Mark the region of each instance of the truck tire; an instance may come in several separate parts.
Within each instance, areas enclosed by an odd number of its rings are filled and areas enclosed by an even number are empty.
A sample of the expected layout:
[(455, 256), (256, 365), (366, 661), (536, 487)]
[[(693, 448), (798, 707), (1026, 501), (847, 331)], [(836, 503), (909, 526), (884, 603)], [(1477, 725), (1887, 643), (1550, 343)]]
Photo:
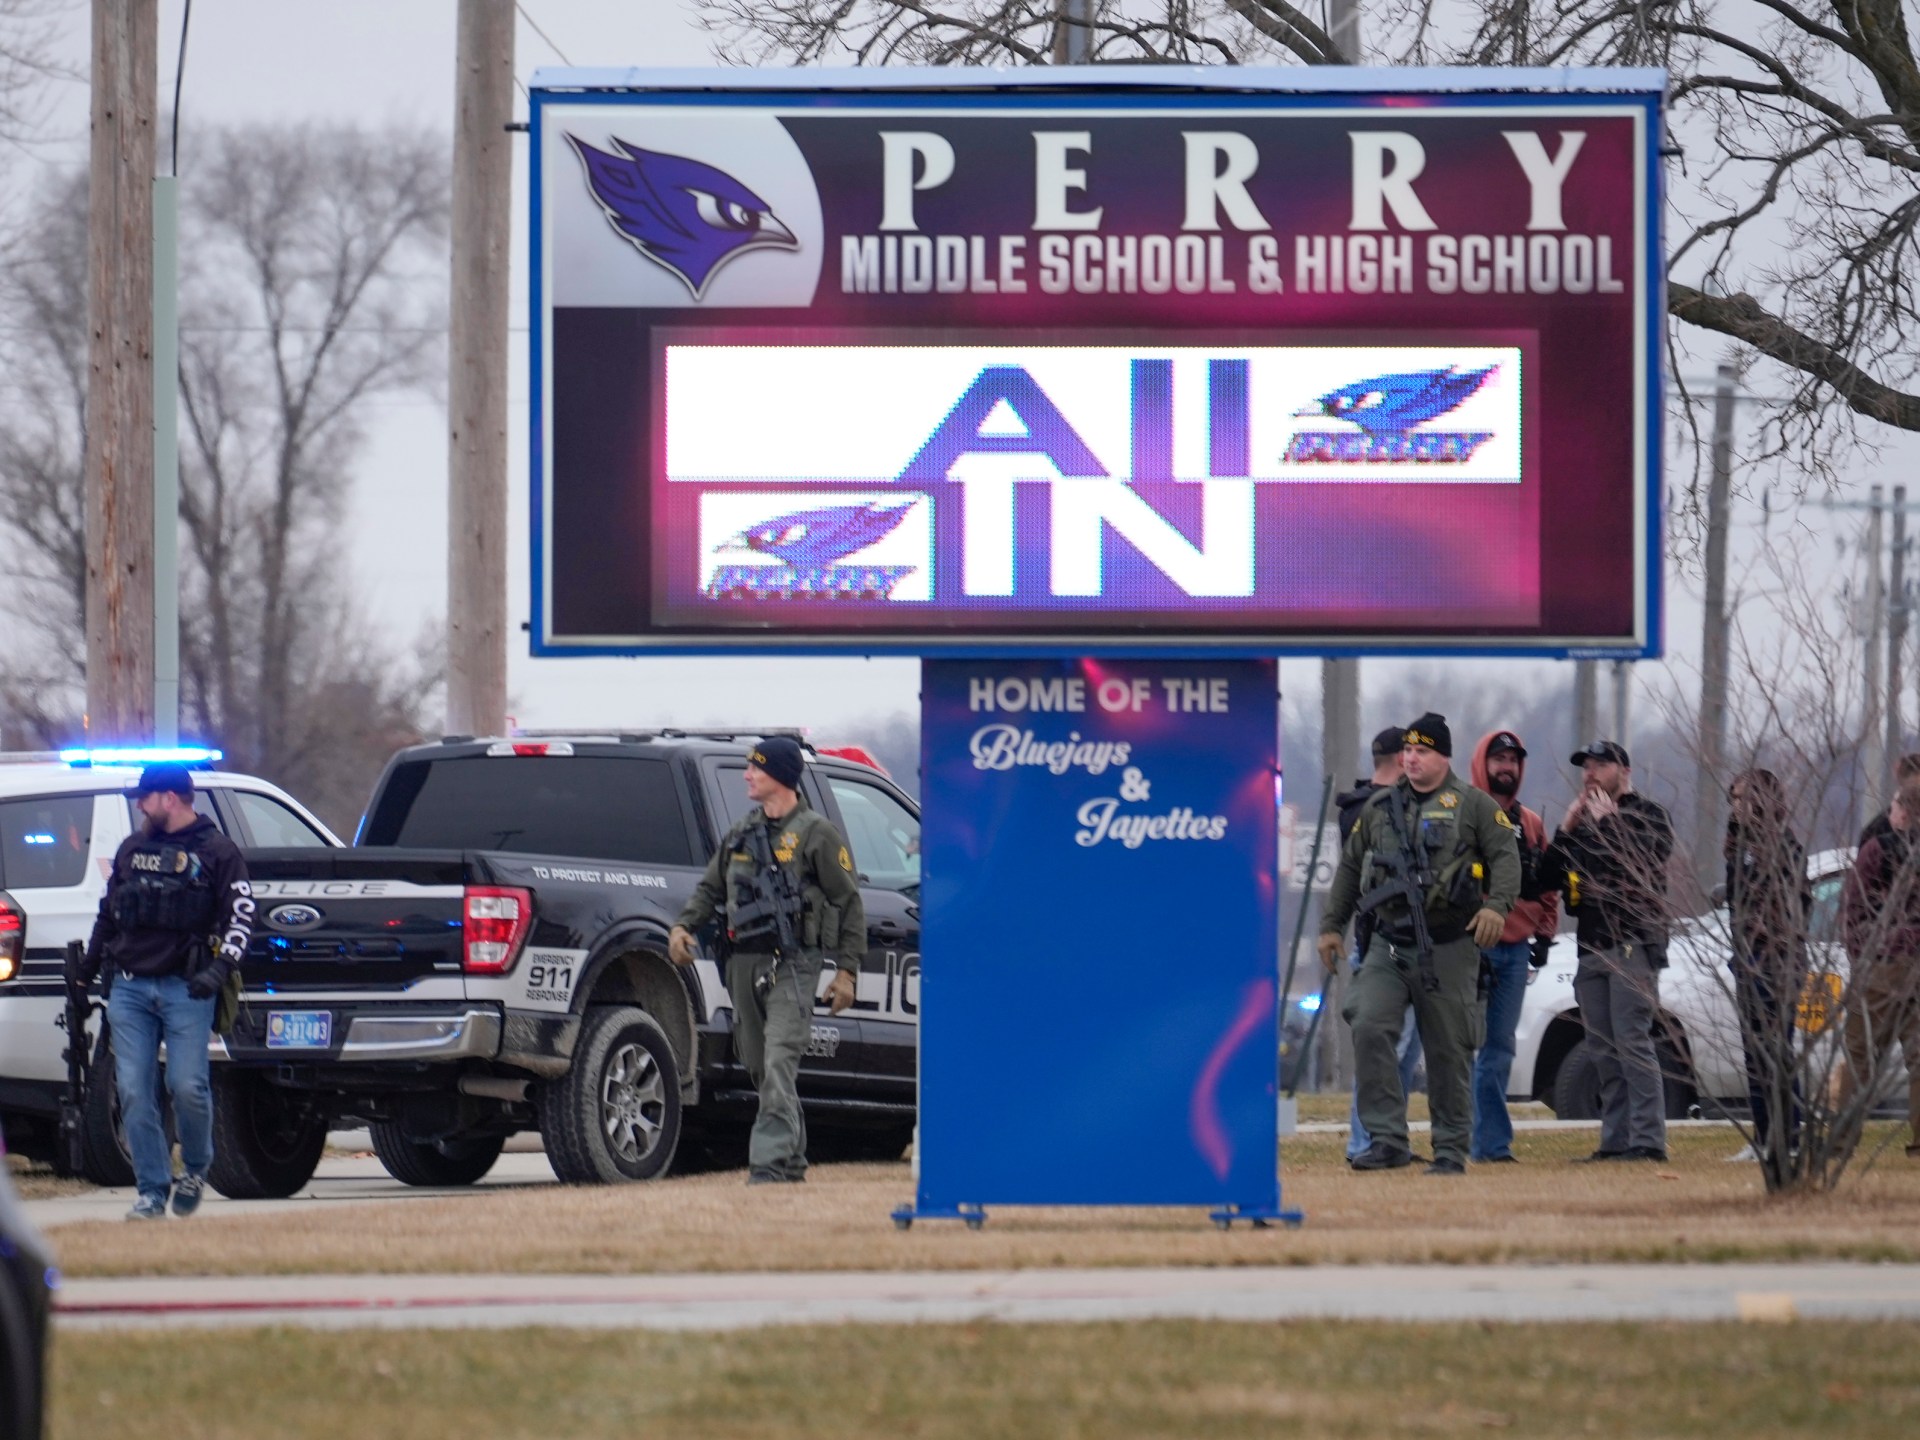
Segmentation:
[(472, 1185), (484, 1177), (497, 1161), (506, 1142), (503, 1135), (458, 1137), (437, 1141), (415, 1141), (408, 1138), (398, 1123), (379, 1122), (369, 1125), (374, 1150), (390, 1176), (409, 1186), (447, 1188)]
[(1551, 1103), (1557, 1118), (1564, 1120), (1595, 1120), (1600, 1118), (1600, 1083), (1595, 1058), (1587, 1041), (1583, 1039), (1570, 1050), (1562, 1061), (1554, 1077)]
[(230, 1199), (286, 1198), (303, 1188), (313, 1177), (325, 1147), (328, 1125), (326, 1114), (307, 1095), (272, 1084), (259, 1072), (223, 1066), (215, 1068), (212, 1078), (214, 1158), (207, 1177), (214, 1190)]
[[(1569, 1052), (1556, 1073), (1553, 1084), (1552, 1107), (1559, 1120), (1592, 1120), (1600, 1118), (1600, 1084), (1596, 1062), (1587, 1041), (1583, 1040)], [(1669, 1036), (1656, 1036), (1656, 1050), (1662, 1075), (1664, 1116), (1670, 1120), (1686, 1119), (1697, 1100), (1688, 1069), (1677, 1044)]]
[(560, 1181), (571, 1184), (613, 1184), (660, 1178), (672, 1165), (681, 1130), (680, 1078), (670, 1042), (662, 1027), (643, 1010), (628, 1006), (593, 1006), (588, 1009), (569, 1072), (541, 1087), (537, 1108), (547, 1156)]
[[(125, 1139), (118, 1094), (115, 1065), (110, 1036), (103, 1028), (85, 1079), (85, 1102), (82, 1114), (82, 1178), (100, 1187), (125, 1188), (136, 1183), (131, 1154)], [(165, 1086), (162, 1066), (160, 1090), (162, 1121), (170, 1146), (175, 1138), (171, 1102)]]

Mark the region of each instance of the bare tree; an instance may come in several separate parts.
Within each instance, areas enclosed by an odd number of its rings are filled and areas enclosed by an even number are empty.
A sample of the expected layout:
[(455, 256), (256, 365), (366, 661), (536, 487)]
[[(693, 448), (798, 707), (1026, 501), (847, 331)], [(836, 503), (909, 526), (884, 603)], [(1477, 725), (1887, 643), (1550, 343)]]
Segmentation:
[[(1832, 422), (1844, 416), (1920, 431), (1920, 351), (1913, 346), (1915, 226), (1920, 217), (1920, 71), (1902, 0), (1855, 0), (1829, 6), (1806, 0), (1455, 0), (1383, 0), (1367, 8), (1370, 49), (1384, 62), (1432, 65), (1659, 65), (1671, 71), (1670, 122), (1681, 148), (1680, 173), (1673, 175), (1669, 310), (1683, 324), (1729, 336), (1784, 366), (1797, 389), (1772, 420), (1774, 445), (1797, 452), (1800, 476), (1821, 476), (1830, 462)], [(779, 0), (699, 0), (705, 24), (722, 37), (722, 54), (745, 63), (1047, 64), (1058, 27), (1074, 22), (1060, 0)], [(1344, 59), (1324, 28), (1290, 0), (1093, 0), (1093, 57), (1100, 61), (1339, 64)]]
[[(353, 594), (345, 511), (372, 399), (432, 385), (441, 371), (444, 284), (447, 196), (444, 138), (428, 133), (312, 128), (215, 132), (184, 179), (181, 378), (182, 670), (186, 726), (225, 748), (231, 763), (285, 783), (337, 824), (350, 825), (380, 759), (422, 731), (443, 663), (432, 646), (397, 655)], [(16, 719), (47, 730), (65, 724), (73, 707), (54, 698), (80, 679), (84, 568), (78, 449), (84, 430), (84, 178), (62, 182), (0, 276), (12, 386), (0, 393), (0, 490), (36, 588), (17, 607), (40, 640), (31, 656), (1, 656)]]
[(1247, 63), (1283, 57), (1305, 64), (1346, 64), (1337, 45), (1309, 11), (1286, 0), (1170, 0), (1161, 4), (1094, 3), (1082, 13), (1057, 0), (959, 0), (945, 5), (919, 0), (702, 0), (703, 24), (722, 37), (723, 55), (748, 64), (773, 62), (942, 65), (1049, 64), (1063, 28), (1077, 24), (1091, 30), (1090, 55), (1095, 61), (1196, 64)]

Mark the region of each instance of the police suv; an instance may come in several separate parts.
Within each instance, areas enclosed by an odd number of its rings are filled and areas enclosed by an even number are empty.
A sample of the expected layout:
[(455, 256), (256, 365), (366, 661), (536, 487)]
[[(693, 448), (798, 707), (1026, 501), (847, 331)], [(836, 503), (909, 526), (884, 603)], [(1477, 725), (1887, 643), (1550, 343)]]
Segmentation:
[[(400, 750), (378, 780), (353, 848), (247, 851), (259, 916), (244, 966), (247, 1004), (214, 1059), (217, 1102), (235, 1122), (221, 1130), (211, 1182), (226, 1195), (289, 1195), (311, 1178), (330, 1125), (366, 1122), (382, 1164), (400, 1181), (432, 1187), (473, 1183), (488, 1171), (511, 1133), (538, 1130), (555, 1173), (569, 1183), (611, 1183), (663, 1176), (685, 1148), (739, 1159), (757, 1099), (732, 1044), (732, 1004), (712, 955), (683, 971), (667, 961), (668, 933), (725, 831), (746, 813), (747, 736), (665, 731), (450, 739)], [(912, 1137), (919, 991), (919, 824), (917, 806), (874, 765), (816, 752), (801, 782), (805, 799), (846, 835), (862, 883), (870, 944), (852, 1009), (836, 1017), (819, 1008), (799, 1081), (812, 1155), (898, 1157)]]
[[(141, 822), (126, 792), (147, 763), (170, 760), (195, 766), (195, 806), (241, 847), (274, 846), (277, 852), (322, 850), (342, 845), (326, 826), (286, 793), (256, 777), (208, 769), (220, 752), (187, 748), (142, 750), (81, 750), (0, 756), (0, 1128), (13, 1151), (61, 1164), (56, 1127), (67, 1076), (63, 965), (66, 943), (90, 937), (113, 858), (119, 846)], [(88, 1084), (84, 1173), (98, 1184), (130, 1184), (133, 1172), (117, 1133), (117, 1106), (99, 1029), (89, 1032), (90, 1071), (104, 1083)]]

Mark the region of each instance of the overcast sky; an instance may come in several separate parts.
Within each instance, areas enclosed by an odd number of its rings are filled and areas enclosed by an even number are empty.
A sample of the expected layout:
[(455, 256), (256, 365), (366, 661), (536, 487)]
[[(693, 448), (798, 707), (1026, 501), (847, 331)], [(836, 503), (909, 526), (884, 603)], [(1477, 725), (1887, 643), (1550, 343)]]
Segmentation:
[[(181, 114), (181, 169), (190, 183), (196, 126), (308, 120), (363, 123), (400, 119), (450, 130), (453, 98), (454, 0), (327, 0), (319, 5), (278, 0), (200, 0), (193, 6)], [(827, 740), (857, 734), (862, 718), (917, 708), (917, 662), (909, 660), (531, 660), (521, 639), (513, 645), (510, 681), (515, 717), (523, 724), (806, 724)], [(391, 619), (395, 638), (405, 639), (446, 604), (444, 549), (420, 539), (445, 533), (446, 418), (439, 402), (422, 397), (382, 401), (359, 475), (349, 561), (364, 591), (367, 614)], [(516, 72), (525, 82), (536, 68), (555, 65), (697, 66), (712, 63), (711, 40), (679, 0), (527, 0), (517, 29)], [(509, 615), (514, 623), (527, 618), (527, 329), (525, 144), (517, 157), (510, 439), (511, 521)], [(83, 161), (88, 107), (83, 82), (58, 86), (38, 161), (71, 164)], [(1670, 578), (1667, 643), (1676, 675), (1691, 674), (1699, 648), (1700, 610), (1692, 584)], [(1850, 467), (1849, 482), (1920, 480), (1920, 447), (1905, 437), (1878, 462), (1863, 456)], [(172, 90), (182, 11), (180, 0), (161, 0), (160, 78), (163, 107)], [(1510, 661), (1492, 663), (1497, 676), (1542, 685), (1571, 684), (1570, 666)], [(1298, 703), (1318, 704), (1318, 663), (1285, 662), (1282, 683)], [(65, 50), (80, 75), (87, 69), (87, 6), (75, 6)], [(1693, 377), (1710, 373), (1716, 349), (1702, 336), (1680, 366)], [(1736, 553), (1758, 542), (1757, 510), (1743, 506)], [(1819, 546), (1835, 586), (1850, 565), (1824, 537)], [(1801, 518), (1824, 536), (1835, 523), (1821, 512), (1804, 512)], [(1461, 685), (1485, 681), (1461, 673)]]

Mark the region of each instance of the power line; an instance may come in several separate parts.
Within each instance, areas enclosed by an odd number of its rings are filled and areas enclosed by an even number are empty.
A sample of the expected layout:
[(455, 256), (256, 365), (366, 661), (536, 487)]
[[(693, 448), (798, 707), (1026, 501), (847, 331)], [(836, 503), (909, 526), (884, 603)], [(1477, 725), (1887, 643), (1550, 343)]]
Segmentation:
[[(563, 65), (571, 66), (572, 62), (551, 38), (534, 19), (525, 6), (516, 0), (515, 9), (537, 35), (542, 39), (561, 61)], [(524, 94), (525, 87), (521, 86)]]

